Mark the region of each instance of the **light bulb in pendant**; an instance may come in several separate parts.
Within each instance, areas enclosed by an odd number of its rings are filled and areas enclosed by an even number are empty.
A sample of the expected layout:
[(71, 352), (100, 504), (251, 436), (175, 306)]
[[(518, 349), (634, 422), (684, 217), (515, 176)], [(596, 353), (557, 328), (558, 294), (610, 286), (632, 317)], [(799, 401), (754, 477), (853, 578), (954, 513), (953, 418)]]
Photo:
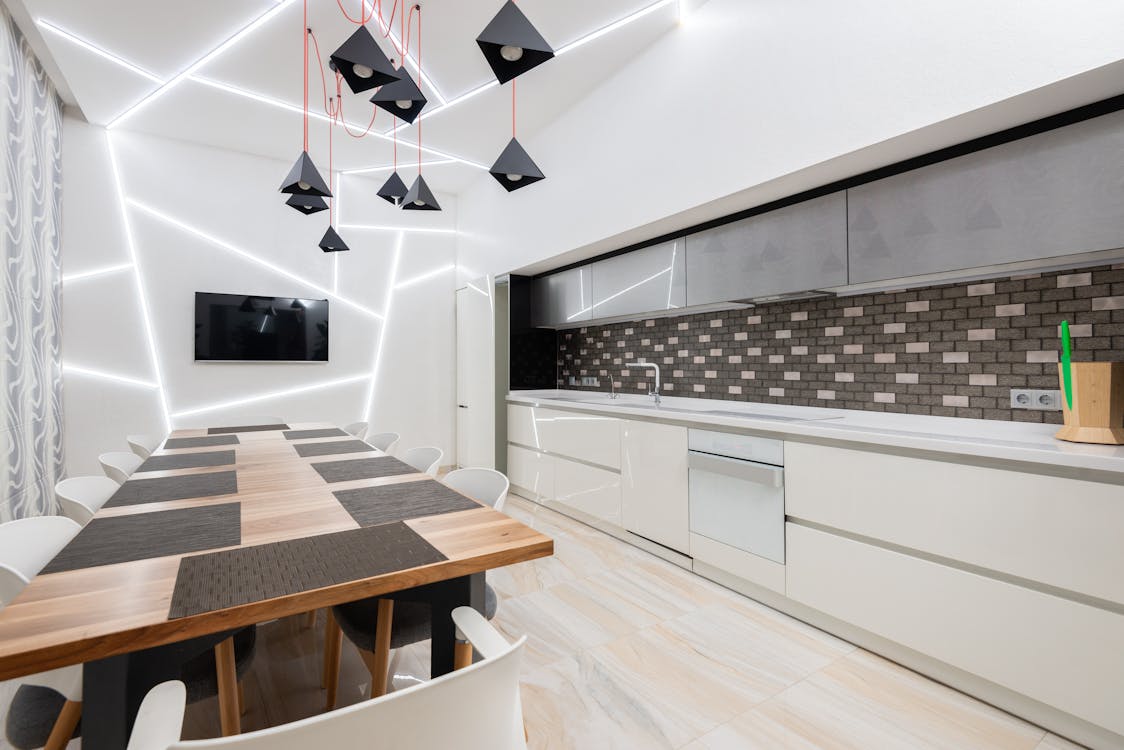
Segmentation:
[(374, 73), (373, 68), (362, 64), (357, 63), (352, 66), (353, 73), (359, 78), (366, 79), (373, 77)]
[(523, 175), (517, 174), (509, 173), (505, 175), (507, 180), (513, 182), (517, 182), (523, 179)]
[(402, 110), (409, 110), (413, 106), (413, 102), (410, 100), (404, 99), (400, 99), (395, 101), (397, 107)]
[(500, 54), (503, 59), (509, 62), (515, 62), (522, 59), (524, 52), (523, 48), (521, 47), (509, 45), (503, 45), (500, 50)]
[(298, 183), (298, 187), (302, 190), (308, 190), (311, 186), (310, 184), (304, 181), (299, 181)]

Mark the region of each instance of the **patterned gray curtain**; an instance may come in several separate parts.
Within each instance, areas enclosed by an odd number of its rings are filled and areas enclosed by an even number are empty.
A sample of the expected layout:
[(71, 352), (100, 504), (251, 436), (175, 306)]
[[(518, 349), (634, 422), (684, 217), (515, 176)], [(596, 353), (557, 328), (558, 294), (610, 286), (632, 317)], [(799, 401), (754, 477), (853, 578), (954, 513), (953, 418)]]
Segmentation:
[(61, 163), (61, 102), (51, 82), (6, 10), (0, 5), (0, 53), (5, 90), (0, 112), (4, 136), (3, 226), (0, 230), (0, 252), (4, 275), (0, 293), (0, 336), (4, 359), (0, 366), (0, 481), (4, 490), (0, 505), (0, 521), (55, 512), (53, 486), (63, 473), (60, 334), (61, 294), (60, 235)]

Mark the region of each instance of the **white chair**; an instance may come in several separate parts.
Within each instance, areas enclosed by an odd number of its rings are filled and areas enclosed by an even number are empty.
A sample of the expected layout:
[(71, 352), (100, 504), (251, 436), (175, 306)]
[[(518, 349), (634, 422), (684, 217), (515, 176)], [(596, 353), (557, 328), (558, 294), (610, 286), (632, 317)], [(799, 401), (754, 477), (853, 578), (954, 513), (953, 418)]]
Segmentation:
[(394, 449), (399, 441), (400, 435), (394, 432), (379, 433), (369, 437), (365, 442), (388, 455), (392, 454)]
[(99, 461), (106, 476), (120, 484), (124, 483), (145, 460), (133, 452), (113, 451), (99, 455)]
[(508, 478), (501, 472), (486, 468), (462, 468), (450, 472), (443, 477), (442, 481), (448, 486), (467, 496), (492, 507), (498, 511), (502, 511), (510, 485)]
[(120, 487), (119, 483), (106, 476), (83, 476), (66, 479), (56, 484), (55, 493), (62, 515), (84, 527), (105, 503)]
[[(59, 516), (41, 516), (21, 519), (0, 524), (0, 610), (7, 606), (28, 584), (74, 537), (82, 528), (73, 520)], [(82, 669), (80, 665), (74, 665), (18, 679), (20, 683), (53, 689), (62, 694), (65, 700), (62, 710), (55, 719), (44, 750), (60, 750), (65, 747), (73, 733), (81, 714), (82, 688)]]
[(162, 683), (151, 690), (141, 705), (127, 750), (199, 750), (225, 748), (236, 750), (305, 750), (316, 747), (350, 750), (389, 748), (396, 750), (432, 750), (436, 748), (455, 748), (459, 750), (526, 750), (526, 740), (522, 722), (519, 676), (526, 635), (512, 645), (474, 610), (462, 606), (452, 612), (459, 634), (469, 641), (483, 657), (482, 661), (438, 678), (374, 699), (291, 723), (233, 737), (194, 741), (178, 741), (184, 713), (184, 687), (178, 682)]
[(154, 450), (158, 448), (163, 439), (152, 435), (142, 434), (135, 434), (133, 435), (128, 435), (126, 439), (132, 451), (141, 458), (148, 458)]
[(364, 438), (368, 429), (368, 422), (362, 421), (352, 423), (344, 427), (344, 431), (361, 440)]
[(441, 460), (443, 456), (443, 451), (435, 446), (411, 448), (400, 457), (402, 461), (422, 473), (435, 477)]

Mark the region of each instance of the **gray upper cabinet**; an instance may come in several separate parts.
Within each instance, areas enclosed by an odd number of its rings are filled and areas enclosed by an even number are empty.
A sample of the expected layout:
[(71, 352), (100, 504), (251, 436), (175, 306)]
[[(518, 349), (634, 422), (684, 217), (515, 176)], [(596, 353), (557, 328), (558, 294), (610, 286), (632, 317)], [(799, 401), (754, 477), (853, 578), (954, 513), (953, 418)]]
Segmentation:
[(851, 284), (959, 270), (1124, 247), (1124, 112), (1116, 112), (864, 185), (848, 190), (848, 217)]
[(686, 237), (687, 305), (694, 305), (733, 301), (845, 285), (847, 281), (846, 197), (842, 191), (695, 234)]
[(579, 324), (592, 318), (591, 267), (587, 265), (535, 279), (533, 290), (533, 323), (537, 326), (555, 326), (560, 327)]
[(592, 263), (592, 318), (597, 319), (626, 315), (650, 313), (683, 307), (686, 303), (685, 257), (683, 239), (678, 239)]

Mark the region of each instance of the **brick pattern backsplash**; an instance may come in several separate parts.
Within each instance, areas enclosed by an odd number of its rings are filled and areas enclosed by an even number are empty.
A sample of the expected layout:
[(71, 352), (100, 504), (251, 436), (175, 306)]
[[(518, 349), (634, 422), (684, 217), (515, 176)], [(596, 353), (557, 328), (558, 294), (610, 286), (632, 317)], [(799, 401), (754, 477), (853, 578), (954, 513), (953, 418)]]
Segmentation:
[(569, 377), (597, 376), (601, 386), (583, 389), (608, 391), (611, 376), (621, 392), (643, 392), (650, 387), (650, 374), (623, 366), (642, 359), (660, 364), (665, 395), (1006, 420), (1061, 423), (1061, 413), (1010, 409), (1011, 388), (1058, 389), (1059, 323), (1070, 320), (1075, 360), (1124, 360), (1124, 264), (1112, 266), (853, 296), (773, 303), (742, 310), (633, 321), (559, 331), (558, 336), (558, 387), (571, 388)]

